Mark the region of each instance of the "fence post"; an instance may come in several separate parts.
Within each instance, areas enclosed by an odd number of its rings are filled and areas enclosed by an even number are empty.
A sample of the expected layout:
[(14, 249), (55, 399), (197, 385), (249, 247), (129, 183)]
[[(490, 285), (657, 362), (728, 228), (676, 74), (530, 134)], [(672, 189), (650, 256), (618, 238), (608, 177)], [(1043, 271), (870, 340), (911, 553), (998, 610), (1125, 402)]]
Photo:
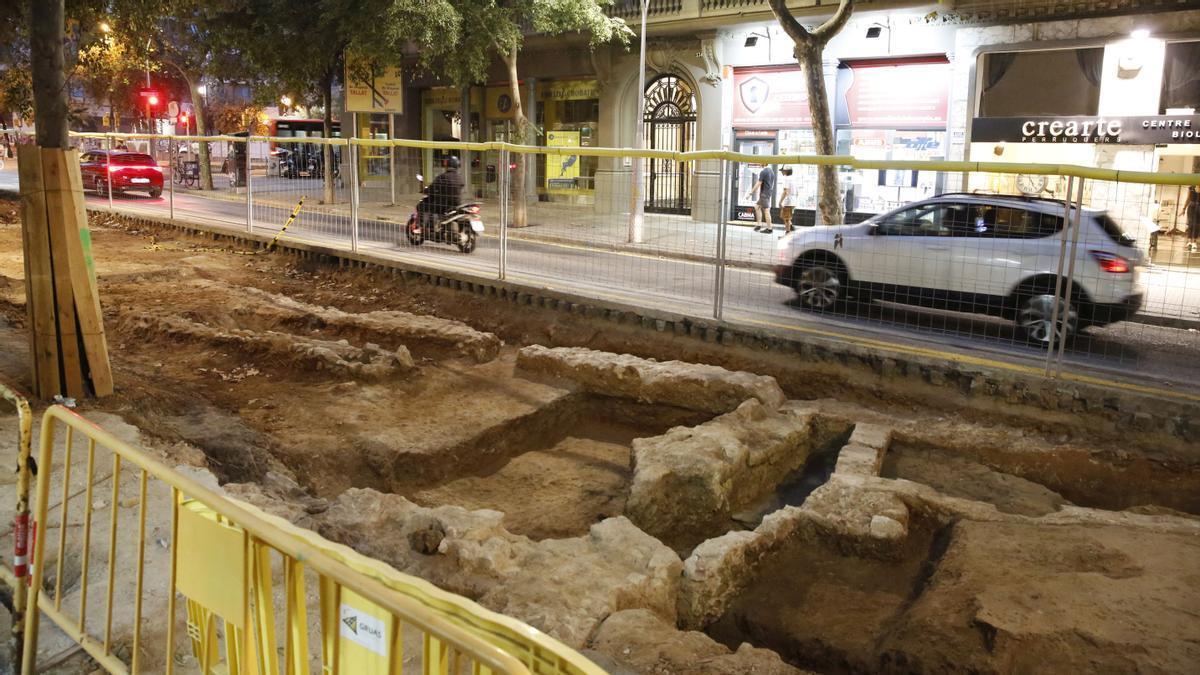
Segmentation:
[(109, 208), (110, 212), (114, 210), (113, 197), (112, 180), (111, 155), (113, 151), (113, 136), (106, 136), (108, 152), (106, 155), (106, 178), (107, 188), (106, 190)]
[(359, 187), (357, 154), (354, 142), (355, 138), (351, 137), (347, 144), (350, 167), (351, 191), (351, 208), (350, 212), (351, 226), (351, 252), (357, 252), (359, 244)]
[[(246, 190), (247, 218), (247, 233), (253, 233), (253, 205), (251, 173), (252, 162), (251, 157), (251, 150), (252, 146), (248, 135), (246, 142), (245, 154), (246, 158), (245, 176)], [(234, 170), (236, 176), (236, 166)]]
[(714, 295), (713, 314), (715, 319), (721, 320), (723, 312), (724, 285), (727, 225), (727, 207), (729, 196), (728, 161), (722, 157), (718, 174), (720, 182), (718, 193), (718, 210), (716, 226), (716, 249), (714, 275)]
[(1071, 195), (1075, 180), (1074, 176), (1068, 176), (1066, 195), (1064, 202), (1064, 216), (1060, 239), (1060, 247), (1049, 331), (1047, 351), (1045, 359), (1044, 374), (1048, 377), (1052, 376), (1051, 368), (1056, 338), (1056, 327), (1062, 290), (1062, 277), (1067, 245), (1067, 232), (1070, 227), (1071, 221), (1072, 200)]
[(169, 218), (173, 221), (175, 217), (174, 210), (174, 187), (176, 175), (176, 167), (175, 160), (177, 153), (176, 143), (174, 138), (170, 138), (168, 145), (168, 169), (169, 179), (168, 183), (169, 197)]
[[(1077, 313), (1080, 309), (1072, 306), (1073, 285), (1074, 280), (1075, 264), (1077, 257), (1079, 233), (1082, 228), (1082, 203), (1085, 185), (1085, 179), (1080, 177), (1076, 184), (1076, 197), (1074, 201), (1074, 219), (1072, 237), (1064, 298), (1065, 304), (1063, 318), (1064, 324), (1068, 323), (1070, 312), (1074, 309)], [(1060, 377), (1065, 348), (1066, 338), (1064, 325), (1064, 337), (1059, 341), (1057, 358), (1055, 366), (1055, 378)], [(1068, 194), (1068, 202), (1071, 196)]]
[(498, 276), (499, 280), (505, 280), (507, 271), (508, 218), (509, 196), (509, 153), (507, 149), (500, 149), (499, 154), (498, 166), (499, 196), (499, 263)]
[(388, 172), (390, 187), (390, 205), (395, 207), (396, 201), (396, 190), (397, 172), (396, 161), (395, 130), (395, 115), (389, 112), (388, 117), (388, 137), (391, 144), (389, 147), (389, 174)]

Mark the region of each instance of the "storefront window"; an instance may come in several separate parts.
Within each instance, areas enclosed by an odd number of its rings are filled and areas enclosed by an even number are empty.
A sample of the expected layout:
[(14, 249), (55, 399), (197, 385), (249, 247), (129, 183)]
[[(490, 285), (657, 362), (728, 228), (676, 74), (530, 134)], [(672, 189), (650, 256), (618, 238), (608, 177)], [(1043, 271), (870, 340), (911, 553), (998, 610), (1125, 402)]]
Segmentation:
[(1104, 49), (1100, 48), (988, 53), (980, 61), (980, 117), (992, 117), (1097, 115), (1098, 111)]
[[(548, 131), (565, 132), (557, 137), (567, 148), (571, 145), (579, 147), (596, 147), (599, 143), (598, 131), (599, 125), (599, 99), (586, 99), (584, 100), (553, 100), (545, 101), (543, 107), (544, 118), (549, 121)], [(577, 156), (578, 167), (573, 171), (568, 169), (567, 173), (574, 173), (575, 184), (572, 190), (593, 190), (595, 173), (598, 166), (598, 158), (593, 156)], [(558, 185), (566, 185), (563, 178), (547, 174), (546, 180), (555, 179)], [(554, 184), (547, 182), (548, 187)]]
[(1171, 109), (1177, 110), (1190, 108), (1195, 111), (1200, 110), (1200, 42), (1182, 42), (1168, 44), (1166, 48), (1160, 113), (1166, 113)]
[[(847, 212), (868, 213), (884, 212), (914, 201), (932, 196), (940, 191), (938, 171), (882, 171), (869, 169), (846, 172), (843, 178), (845, 190), (845, 205)], [(932, 130), (910, 131), (844, 129), (837, 133), (837, 154), (848, 154), (860, 159), (911, 161), (945, 159), (945, 132)]]

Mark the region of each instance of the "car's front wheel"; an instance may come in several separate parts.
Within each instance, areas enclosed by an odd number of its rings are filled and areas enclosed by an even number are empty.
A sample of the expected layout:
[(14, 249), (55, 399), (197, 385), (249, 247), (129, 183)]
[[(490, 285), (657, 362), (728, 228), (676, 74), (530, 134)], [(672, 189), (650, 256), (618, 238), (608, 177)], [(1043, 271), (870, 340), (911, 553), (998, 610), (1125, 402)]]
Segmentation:
[(1056, 344), (1064, 340), (1070, 341), (1077, 332), (1079, 324), (1077, 308), (1074, 303), (1062, 298), (1058, 301), (1057, 316), (1055, 316), (1055, 296), (1051, 293), (1030, 295), (1022, 299), (1018, 309), (1016, 323), (1024, 338), (1036, 344), (1048, 345), (1052, 336)]
[(846, 290), (840, 270), (830, 263), (822, 261), (803, 263), (795, 274), (794, 287), (801, 305), (806, 309), (817, 311), (826, 311), (834, 309), (845, 297)]

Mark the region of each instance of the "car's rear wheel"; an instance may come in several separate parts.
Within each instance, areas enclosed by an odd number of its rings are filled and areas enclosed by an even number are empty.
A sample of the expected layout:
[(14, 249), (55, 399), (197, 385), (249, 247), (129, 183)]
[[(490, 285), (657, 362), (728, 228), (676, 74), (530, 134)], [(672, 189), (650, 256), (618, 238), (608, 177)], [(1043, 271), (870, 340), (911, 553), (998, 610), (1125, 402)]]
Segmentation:
[(149, 191), (149, 196), (152, 198), (158, 198), (162, 195), (162, 188), (151, 188)]
[(1035, 344), (1049, 345), (1052, 335), (1056, 345), (1062, 340), (1070, 341), (1076, 334), (1079, 326), (1078, 310), (1074, 303), (1064, 299), (1059, 299), (1056, 318), (1054, 313), (1055, 297), (1052, 292), (1027, 296), (1022, 299), (1017, 312), (1016, 323), (1024, 338)]
[(817, 311), (826, 311), (834, 309), (845, 297), (846, 290), (842, 273), (835, 265), (824, 261), (809, 261), (801, 264), (795, 274), (794, 287), (801, 305), (806, 309)]

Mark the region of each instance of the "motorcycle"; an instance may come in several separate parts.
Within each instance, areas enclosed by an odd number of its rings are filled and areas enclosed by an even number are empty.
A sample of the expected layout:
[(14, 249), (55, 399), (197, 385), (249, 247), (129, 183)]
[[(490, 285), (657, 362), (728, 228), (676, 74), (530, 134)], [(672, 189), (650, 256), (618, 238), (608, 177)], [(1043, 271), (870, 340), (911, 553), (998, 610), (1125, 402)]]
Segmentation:
[[(455, 245), (463, 253), (470, 254), (475, 250), (478, 238), (485, 229), (480, 215), (480, 202), (466, 202), (440, 215), (426, 214), (426, 220), (434, 221), (432, 225), (423, 224), (420, 217), (421, 205), (427, 204), (429, 199), (428, 194), (410, 216), (405, 229), (408, 242), (415, 246), (420, 246), (426, 240)], [(417, 174), (417, 180), (422, 185), (421, 192), (427, 194), (428, 188), (423, 182), (423, 176)]]
[(277, 161), (278, 175), (285, 178), (292, 179), (300, 177), (296, 164), (295, 158), (290, 150), (281, 148), (277, 152)]

